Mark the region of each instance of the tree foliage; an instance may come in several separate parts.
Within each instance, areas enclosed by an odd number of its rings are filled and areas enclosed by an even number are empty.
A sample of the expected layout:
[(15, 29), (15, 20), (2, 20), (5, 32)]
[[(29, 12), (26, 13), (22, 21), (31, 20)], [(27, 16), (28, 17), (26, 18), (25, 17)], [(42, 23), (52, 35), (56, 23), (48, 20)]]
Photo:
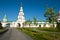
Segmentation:
[(52, 23), (56, 22), (56, 16), (55, 7), (51, 8), (47, 8), (47, 9), (44, 15), (45, 16), (47, 20), (49, 20), (50, 23)]
[(30, 26), (30, 25), (32, 22), (29, 17), (29, 20), (28, 20), (24, 23), (27, 24)]
[(51, 8), (46, 7), (48, 8), (47, 9), (44, 15), (44, 16), (47, 18), (45, 19), (50, 21), (48, 22), (53, 24), (53, 28), (54, 26), (54, 22), (56, 22), (56, 16), (57, 16), (55, 11), (55, 7)]
[(37, 20), (35, 16), (33, 20), (34, 20), (34, 25), (37, 25)]

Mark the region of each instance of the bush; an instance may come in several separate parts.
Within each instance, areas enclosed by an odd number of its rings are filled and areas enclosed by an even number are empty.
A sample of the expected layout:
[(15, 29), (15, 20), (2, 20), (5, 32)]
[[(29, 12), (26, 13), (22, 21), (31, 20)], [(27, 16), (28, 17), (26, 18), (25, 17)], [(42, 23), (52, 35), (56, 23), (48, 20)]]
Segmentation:
[(0, 21), (0, 29), (4, 28), (2, 27), (2, 23)]
[(60, 23), (57, 22), (57, 30), (60, 31)]

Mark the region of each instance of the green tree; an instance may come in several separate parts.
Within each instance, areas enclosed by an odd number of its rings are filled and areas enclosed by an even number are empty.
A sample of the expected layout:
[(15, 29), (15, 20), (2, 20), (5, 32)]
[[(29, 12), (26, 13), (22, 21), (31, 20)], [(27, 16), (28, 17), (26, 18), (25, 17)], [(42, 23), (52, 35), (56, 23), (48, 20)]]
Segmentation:
[(54, 22), (56, 22), (56, 16), (55, 7), (51, 8), (46, 7), (48, 8), (47, 9), (44, 15), (45, 16), (48, 21), (49, 19), (49, 23), (52, 23), (54, 28)]
[(60, 11), (59, 11), (57, 15), (57, 22), (57, 27), (56, 27), (59, 32), (60, 30), (60, 20), (59, 21), (58, 19), (60, 19)]
[(34, 25), (37, 25), (37, 20), (35, 16), (33, 20), (34, 20)]
[(28, 21), (29, 27), (32, 22), (30, 19), (30, 17)]
[(30, 25), (32, 22), (29, 17), (29, 20), (26, 21), (25, 24), (30, 26)]

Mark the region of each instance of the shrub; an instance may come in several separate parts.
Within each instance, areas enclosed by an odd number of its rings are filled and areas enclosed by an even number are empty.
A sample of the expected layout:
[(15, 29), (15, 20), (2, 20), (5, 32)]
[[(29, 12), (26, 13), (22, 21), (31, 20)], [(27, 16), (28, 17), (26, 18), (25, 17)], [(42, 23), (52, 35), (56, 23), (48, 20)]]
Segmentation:
[(60, 31), (60, 23), (57, 22), (57, 30)]
[(4, 28), (2, 27), (2, 23), (0, 21), (0, 29)]

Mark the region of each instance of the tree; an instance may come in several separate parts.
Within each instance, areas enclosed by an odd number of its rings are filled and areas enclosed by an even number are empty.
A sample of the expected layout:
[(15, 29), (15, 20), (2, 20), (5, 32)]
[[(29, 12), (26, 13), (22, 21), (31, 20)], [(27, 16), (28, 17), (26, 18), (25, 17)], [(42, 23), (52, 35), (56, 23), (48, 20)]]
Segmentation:
[(31, 23), (30, 17), (28, 21), (29, 27)]
[(56, 27), (59, 32), (60, 30), (60, 10), (57, 15), (57, 27)]
[(30, 26), (30, 25), (32, 22), (29, 17), (29, 20), (28, 20), (24, 23), (27, 24)]
[(34, 25), (37, 25), (37, 20), (35, 16), (33, 20), (34, 20)]
[(2, 24), (0, 20), (0, 29), (4, 28), (2, 26)]
[(48, 8), (47, 9), (44, 15), (45, 16), (48, 21), (49, 19), (49, 23), (52, 23), (54, 28), (54, 22), (56, 22), (56, 18), (55, 7), (51, 8), (46, 7)]

